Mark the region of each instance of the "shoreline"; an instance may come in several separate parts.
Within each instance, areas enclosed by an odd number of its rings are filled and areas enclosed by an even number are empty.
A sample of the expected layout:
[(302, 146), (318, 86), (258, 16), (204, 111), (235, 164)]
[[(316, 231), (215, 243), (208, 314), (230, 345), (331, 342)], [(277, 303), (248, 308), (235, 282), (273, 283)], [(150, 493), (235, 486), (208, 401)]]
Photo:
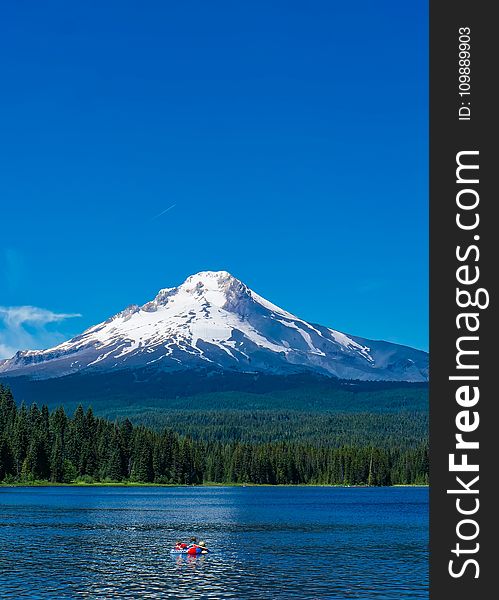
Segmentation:
[(388, 486), (353, 485), (337, 484), (266, 484), (244, 483), (206, 483), (194, 485), (190, 484), (171, 484), (130, 482), (98, 482), (88, 483), (84, 482), (60, 483), (40, 481), (41, 482), (0, 483), (0, 488), (13, 488), (28, 487), (32, 488), (45, 487), (72, 487), (76, 488), (99, 487), (138, 488), (144, 487), (148, 488), (152, 487), (169, 488), (199, 488), (222, 487), (257, 487), (280, 488), (286, 487), (295, 488), (303, 487), (310, 488), (336, 488), (379, 489), (402, 488), (429, 488), (429, 484), (396, 484)]

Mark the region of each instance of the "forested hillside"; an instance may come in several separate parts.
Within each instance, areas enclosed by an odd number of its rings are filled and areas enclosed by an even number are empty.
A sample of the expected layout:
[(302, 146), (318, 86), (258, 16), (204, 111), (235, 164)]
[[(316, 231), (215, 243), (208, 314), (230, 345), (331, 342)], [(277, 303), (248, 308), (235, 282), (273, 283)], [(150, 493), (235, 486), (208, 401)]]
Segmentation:
[(147, 410), (217, 410), (297, 410), (307, 412), (373, 412), (428, 411), (428, 385), (402, 382), (368, 382), (339, 380), (308, 374), (284, 376), (250, 373), (218, 373), (210, 371), (202, 371), (167, 373), (136, 369), (112, 373), (85, 375), (77, 374), (55, 379), (39, 380), (22, 377), (0, 378), (0, 382), (10, 387), (18, 402), (45, 404), (52, 410), (62, 405), (72, 414), (79, 404), (86, 406), (91, 404), (96, 414), (110, 418), (130, 416), (133, 412), (143, 412)]
[(343, 412), (320, 413), (295, 411), (231, 410), (220, 411), (182, 410), (158, 411), (130, 413), (130, 420), (135, 424), (142, 424), (156, 431), (166, 428), (170, 428), (182, 435), (186, 435), (196, 440), (228, 442), (238, 441), (246, 443), (266, 443), (278, 441), (299, 442), (320, 446), (373, 445), (385, 448), (408, 448), (415, 447), (428, 439), (428, 413), (421, 411), (410, 411), (397, 413)]
[[(61, 407), (50, 412), (46, 405), (17, 406), (10, 390), (0, 385), (0, 481), (11, 483), (46, 481), (57, 483), (86, 482), (129, 482), (181, 484), (221, 483), (379, 485), (428, 483), (428, 447), (425, 439), (416, 435), (407, 441), (402, 434), (399, 444), (394, 437), (381, 437), (369, 443), (364, 439), (358, 443), (338, 444), (340, 437), (333, 444), (326, 434), (315, 440), (299, 436), (293, 440), (262, 441), (238, 440), (233, 436), (199, 436), (195, 439), (188, 435), (181, 435), (170, 428), (161, 429), (132, 424), (128, 418), (112, 421), (96, 416), (90, 408), (84, 411), (80, 405), (71, 417)], [(361, 414), (353, 425), (362, 428)], [(248, 429), (258, 427), (258, 423), (248, 423)], [(335, 421), (330, 421), (329, 426), (333, 434)]]

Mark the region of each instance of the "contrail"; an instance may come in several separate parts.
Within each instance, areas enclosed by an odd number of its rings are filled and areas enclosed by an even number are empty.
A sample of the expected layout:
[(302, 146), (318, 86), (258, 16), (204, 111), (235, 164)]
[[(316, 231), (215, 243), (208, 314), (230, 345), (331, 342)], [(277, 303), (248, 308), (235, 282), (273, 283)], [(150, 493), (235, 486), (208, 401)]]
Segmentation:
[(172, 205), (158, 214), (153, 217), (152, 218), (151, 220), (158, 218), (175, 207), (177, 205), (175, 204)]

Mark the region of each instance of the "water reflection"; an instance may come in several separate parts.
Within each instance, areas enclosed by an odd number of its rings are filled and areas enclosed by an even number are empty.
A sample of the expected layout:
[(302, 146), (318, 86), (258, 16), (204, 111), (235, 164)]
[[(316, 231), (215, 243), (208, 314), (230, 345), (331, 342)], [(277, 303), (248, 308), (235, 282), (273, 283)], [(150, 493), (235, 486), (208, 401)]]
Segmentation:
[[(374, 600), (427, 598), (427, 489), (255, 488), (0, 488), (0, 581), (2, 598), (134, 598), (245, 599), (298, 598), (307, 600), (356, 598)], [(187, 539), (193, 535), (206, 540), (211, 552), (204, 556), (170, 555), (169, 550), (178, 538)]]

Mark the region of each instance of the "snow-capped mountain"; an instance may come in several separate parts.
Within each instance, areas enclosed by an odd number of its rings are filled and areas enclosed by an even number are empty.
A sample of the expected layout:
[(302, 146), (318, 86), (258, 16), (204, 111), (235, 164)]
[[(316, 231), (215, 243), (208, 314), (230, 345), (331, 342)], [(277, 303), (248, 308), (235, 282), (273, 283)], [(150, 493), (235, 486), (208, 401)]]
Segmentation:
[(399, 381), (426, 381), (428, 377), (428, 354), (405, 346), (351, 336), (326, 327), (309, 323), (267, 301), (228, 273), (207, 271), (189, 277), (178, 287), (162, 289), (153, 300), (141, 306), (132, 305), (104, 322), (90, 328), (73, 339), (46, 350), (18, 351), (14, 357), (0, 363), (0, 374), (7, 376), (24, 375), (39, 379), (58, 377), (76, 372), (105, 371), (147, 367), (170, 371), (202, 368), (247, 372), (289, 373), (307, 371), (348, 379)]

